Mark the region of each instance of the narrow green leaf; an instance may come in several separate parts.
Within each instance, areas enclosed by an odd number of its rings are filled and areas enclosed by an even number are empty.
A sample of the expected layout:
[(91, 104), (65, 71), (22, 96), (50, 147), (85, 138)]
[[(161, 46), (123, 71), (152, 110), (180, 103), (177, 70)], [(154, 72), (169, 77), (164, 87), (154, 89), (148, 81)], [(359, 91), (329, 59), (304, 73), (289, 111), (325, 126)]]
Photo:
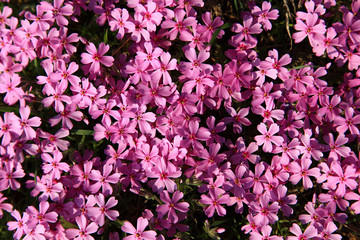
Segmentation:
[(239, 11), (237, 0), (234, 0), (234, 3), (236, 11)]
[(104, 35), (104, 43), (106, 44), (108, 41), (108, 30), (107, 27)]
[(92, 130), (88, 130), (80, 129), (71, 134), (76, 135), (93, 135), (94, 133), (94, 131)]
[(4, 106), (0, 106), (0, 112), (18, 112), (19, 110), (19, 108), (18, 107)]
[(226, 23), (223, 25), (215, 31), (209, 43), (208, 44), (208, 45), (212, 45), (215, 41), (217, 38), (217, 37), (221, 30), (223, 30), (231, 27), (232, 26), (228, 23)]

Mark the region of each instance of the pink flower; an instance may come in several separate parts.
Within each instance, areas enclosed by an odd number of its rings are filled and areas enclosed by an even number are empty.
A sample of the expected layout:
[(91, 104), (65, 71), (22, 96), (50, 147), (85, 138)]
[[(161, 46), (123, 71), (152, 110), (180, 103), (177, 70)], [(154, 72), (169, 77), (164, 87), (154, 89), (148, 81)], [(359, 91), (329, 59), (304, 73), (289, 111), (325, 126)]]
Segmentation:
[(62, 170), (64, 172), (68, 172), (70, 169), (68, 164), (64, 162), (59, 162), (62, 160), (63, 156), (61, 152), (57, 150), (56, 150), (52, 152), (53, 156), (52, 158), (48, 153), (43, 153), (40, 157), (44, 160), (44, 164), (42, 168), (45, 174), (49, 174), (50, 173), (54, 179), (60, 179)]
[(31, 140), (35, 138), (36, 136), (36, 131), (30, 127), (39, 127), (41, 124), (41, 119), (38, 117), (34, 117), (29, 119), (30, 114), (30, 110), (29, 106), (24, 106), (26, 107), (20, 107), (20, 113), (21, 119), (18, 121), (20, 121), (20, 125), (23, 132), (26, 140)]
[(240, 109), (238, 113), (236, 112), (234, 108), (227, 106), (225, 106), (225, 108), (228, 113), (231, 117), (225, 117), (222, 121), (226, 124), (233, 123), (233, 131), (236, 133), (240, 134), (242, 131), (242, 125), (249, 126), (251, 125), (251, 123), (246, 117), (249, 113), (249, 107)]
[(111, 30), (113, 31), (118, 30), (118, 32), (116, 36), (119, 39), (123, 39), (124, 36), (126, 32), (131, 32), (135, 29), (135, 25), (134, 23), (130, 21), (129, 16), (127, 9), (123, 9), (115, 8), (111, 13), (112, 19), (110, 19), (109, 24)]
[(69, 135), (69, 131), (64, 129), (60, 129), (59, 131), (54, 134), (54, 135), (47, 132), (45, 132), (41, 130), (39, 131), (38, 136), (45, 139), (43, 142), (46, 147), (45, 150), (46, 151), (50, 152), (56, 149), (59, 149), (63, 151), (67, 150), (70, 144), (68, 141), (61, 139)]
[(59, 199), (59, 194), (64, 191), (64, 188), (61, 182), (57, 182), (51, 178), (45, 178), (49, 176), (45, 175), (43, 175), (43, 177), (42, 181), (38, 181), (34, 190), (36, 191), (43, 192), (39, 197), (39, 201), (47, 201), (50, 196), (50, 199), (54, 201), (58, 201)]
[(61, 112), (64, 110), (64, 106), (63, 102), (69, 104), (71, 103), (71, 99), (68, 95), (64, 94), (67, 88), (67, 82), (61, 82), (63, 83), (56, 84), (54, 89), (52, 86), (50, 86), (46, 89), (48, 90), (46, 94), (51, 96), (48, 97), (42, 100), (42, 104), (43, 103), (45, 107), (50, 107), (48, 106), (54, 105), (54, 108), (56, 112)]
[(336, 130), (341, 134), (343, 134), (349, 129), (351, 134), (354, 134), (359, 135), (360, 133), (358, 128), (356, 125), (360, 124), (360, 116), (358, 115), (353, 116), (355, 112), (354, 109), (355, 108), (349, 107), (345, 109), (345, 118), (344, 118), (340, 116), (335, 116), (334, 122), (337, 126)]
[(251, 15), (246, 15), (243, 19), (243, 25), (239, 24), (240, 23), (235, 23), (232, 28), (232, 31), (239, 34), (232, 37), (233, 41), (237, 43), (238, 43), (244, 39), (245, 39), (245, 41), (253, 42), (257, 42), (256, 38), (251, 35), (254, 34), (258, 34), (262, 32), (261, 25), (260, 23), (256, 23)]
[(80, 240), (94, 240), (94, 238), (89, 234), (95, 233), (98, 229), (98, 227), (95, 222), (91, 222), (89, 225), (87, 222), (87, 220), (85, 216), (83, 215), (81, 215), (77, 217), (76, 216), (75, 220), (79, 228), (80, 229), (67, 229), (66, 231), (66, 235), (69, 239)]
[(302, 158), (300, 163), (300, 165), (298, 161), (294, 161), (290, 163), (289, 170), (292, 173), (289, 180), (291, 181), (291, 183), (295, 185), (302, 179), (304, 188), (308, 189), (313, 187), (313, 184), (309, 176), (311, 176), (316, 177), (314, 178), (320, 177), (320, 172), (319, 168), (315, 167), (311, 169), (309, 169), (312, 162), (310, 158)]
[(102, 64), (106, 66), (107, 67), (111, 67), (113, 64), (114, 58), (110, 56), (104, 56), (104, 54), (110, 49), (109, 45), (105, 45), (104, 43), (100, 43), (98, 51), (93, 43), (89, 43), (89, 44), (86, 48), (86, 49), (88, 53), (82, 53), (81, 56), (82, 57), (81, 61), (83, 64), (90, 65), (90, 66), (89, 70), (91, 74), (98, 73), (100, 70), (100, 64)]
[(314, 238), (318, 233), (317, 229), (312, 225), (310, 225), (306, 228), (304, 232), (302, 232), (298, 224), (294, 223), (289, 229), (291, 233), (292, 233), (297, 236), (290, 236), (286, 239), (289, 240), (306, 240)]
[(160, 68), (156, 69), (153, 73), (152, 71), (151, 77), (154, 78), (150, 83), (154, 81), (158, 81), (158, 83), (161, 78), (164, 85), (166, 85), (173, 83), (170, 75), (168, 71), (176, 69), (177, 65), (176, 63), (176, 59), (171, 59), (171, 57), (170, 53), (166, 52), (162, 52), (160, 56)]
[(19, 189), (21, 185), (20, 184), (19, 182), (14, 179), (19, 178), (23, 178), (25, 175), (25, 173), (21, 166), (21, 164), (16, 164), (15, 166), (13, 161), (8, 161), (3, 168), (4, 169), (0, 169), (0, 191), (2, 191), (9, 188), (9, 186), (12, 190), (16, 190)]
[(119, 215), (119, 212), (115, 210), (111, 210), (109, 209), (117, 205), (118, 201), (114, 199), (116, 198), (115, 197), (111, 197), (105, 204), (105, 198), (103, 194), (99, 193), (99, 195), (95, 196), (96, 203), (99, 207), (95, 207), (88, 210), (88, 214), (94, 217), (94, 219), (95, 223), (99, 225), (100, 227), (104, 225), (105, 223), (105, 216), (110, 219), (110, 220), (115, 221)]
[(9, 21), (8, 17), (10, 17), (12, 13), (12, 9), (10, 7), (6, 6), (4, 6), (2, 10), (2, 12), (0, 12), (0, 29), (6, 28), (5, 27), (5, 23), (6, 25)]
[(138, 4), (135, 9), (136, 13), (136, 14), (140, 14), (143, 16), (143, 20), (142, 24), (146, 27), (149, 32), (153, 32), (156, 30), (156, 26), (160, 25), (163, 16), (162, 15), (160, 12), (156, 11), (157, 5), (158, 4), (152, 1), (148, 1), (145, 7), (143, 4)]
[(326, 30), (326, 26), (323, 21), (318, 21), (318, 16), (316, 13), (312, 14), (313, 13), (308, 13), (306, 19), (306, 23), (299, 19), (297, 19), (295, 26), (294, 26), (297, 31), (301, 31), (293, 34), (293, 39), (294, 39), (296, 43), (298, 43), (305, 39), (307, 37), (309, 38), (310, 46), (315, 47), (320, 40), (321, 42), (321, 36), (325, 34)]
[(124, 240), (155, 240), (156, 238), (156, 232), (152, 230), (146, 231), (144, 231), (148, 224), (149, 223), (147, 219), (142, 217), (139, 217), (137, 220), (137, 228), (136, 228), (129, 222), (127, 220), (121, 228), (122, 231), (128, 233), (133, 235), (131, 235), (124, 238), (122, 239)]
[(252, 201), (249, 206), (250, 208), (254, 213), (253, 215), (255, 215), (253, 219), (256, 224), (260, 226), (265, 226), (269, 224), (274, 224), (279, 219), (277, 215), (278, 211), (280, 208), (278, 202), (274, 202), (270, 204), (270, 197), (265, 194), (260, 196), (259, 201), (260, 202), (256, 202)]
[(164, 191), (160, 193), (160, 198), (165, 204), (158, 206), (156, 210), (159, 214), (159, 215), (164, 216), (167, 214), (170, 221), (170, 222), (174, 223), (178, 222), (179, 219), (177, 215), (175, 210), (185, 213), (187, 212), (189, 208), (189, 204), (186, 202), (178, 202), (182, 197), (183, 199), (183, 193), (178, 190), (174, 192), (174, 193), (171, 199), (168, 192), (169, 191), (164, 190)]
[[(223, 194), (219, 194), (219, 191), (217, 191), (210, 187), (209, 191), (209, 195), (202, 194), (201, 197), (200, 203), (207, 205), (210, 205), (205, 208), (205, 213), (209, 218), (213, 216), (216, 209), (217, 214), (220, 216), (225, 216), (226, 214), (226, 209), (220, 204), (229, 204), (230, 202), (230, 198), (228, 194)], [(224, 192), (220, 191), (220, 193)]]
[(335, 160), (337, 160), (341, 157), (347, 157), (350, 155), (351, 149), (348, 147), (342, 146), (344, 145), (348, 142), (348, 138), (346, 138), (344, 134), (339, 134), (335, 142), (333, 135), (330, 133), (324, 136), (324, 138), (325, 142), (329, 145), (330, 151), (329, 158), (331, 158)]
[(119, 173), (115, 173), (111, 174), (113, 170), (113, 165), (107, 164), (106, 163), (103, 167), (103, 174), (101, 174), (101, 172), (97, 170), (92, 170), (90, 174), (89, 175), (89, 179), (90, 179), (97, 182), (90, 186), (90, 189), (92, 193), (94, 193), (98, 192), (101, 187), (102, 189), (102, 193), (107, 196), (112, 194), (113, 190), (111, 186), (111, 184), (115, 184), (119, 181), (120, 175)]
[[(15, 104), (18, 101), (23, 97), (24, 93), (23, 89), (20, 87), (16, 87), (21, 83), (21, 79), (18, 75), (14, 75), (10, 77), (8, 74), (3, 74), (1, 75), (0, 88), (0, 93), (6, 93), (6, 94), (3, 100), (6, 104), (11, 105)], [(1, 68), (0, 71), (1, 73)]]
[(4, 210), (8, 212), (12, 212), (13, 208), (13, 206), (9, 203), (2, 203), (6, 200), (8, 199), (5, 196), (4, 198), (2, 193), (0, 193), (0, 218), (4, 217), (3, 216), (3, 211), (1, 210)]
[(327, 182), (330, 189), (335, 190), (336, 188), (336, 192), (339, 196), (343, 197), (347, 191), (345, 190), (348, 188), (351, 190), (357, 189), (356, 188), (358, 184), (356, 180), (357, 177), (356, 170), (352, 165), (348, 165), (345, 169), (345, 171), (344, 172), (339, 162), (335, 161), (333, 161), (331, 165), (330, 171), (334, 173), (333, 175), (328, 176)]
[(338, 57), (339, 53), (339, 51), (335, 48), (340, 46), (339, 41), (338, 43), (338, 38), (334, 38), (336, 37), (336, 32), (334, 28), (332, 27), (331, 27), (327, 29), (326, 36), (320, 35), (322, 37), (320, 37), (322, 41), (319, 40), (318, 44), (317, 45), (313, 47), (313, 52), (316, 53), (316, 56), (321, 56), (324, 52), (326, 49), (327, 54), (330, 59), (333, 59), (334, 57)]
[(182, 173), (179, 168), (170, 162), (166, 162), (166, 161), (162, 156), (151, 169), (145, 169), (146, 173), (147, 176), (151, 178), (157, 178), (156, 180), (152, 180), (148, 183), (153, 185), (152, 186), (153, 191), (160, 192), (166, 188), (168, 192), (172, 193), (177, 189), (177, 185), (176, 184), (171, 178), (176, 178), (180, 177)]
[(197, 57), (196, 50), (193, 48), (186, 48), (185, 50), (184, 48), (185, 56), (190, 62), (180, 62), (180, 72), (184, 74), (188, 74), (191, 70), (196, 69), (202, 70), (203, 71), (207, 69), (211, 71), (213, 70), (213, 67), (209, 64), (202, 63), (205, 61), (210, 57), (210, 53), (204, 50), (201, 50)]
[(267, 225), (263, 226), (262, 226), (260, 230), (261, 231), (261, 235), (259, 232), (252, 231), (250, 234), (249, 240), (283, 240), (283, 237), (275, 236), (271, 236), (271, 232), (272, 230), (271, 226)]
[(30, 231), (28, 228), (27, 224), (26, 224), (29, 219), (29, 215), (25, 212), (23, 212), (23, 218), (17, 210), (13, 210), (15, 211), (11, 212), (11, 216), (12, 216), (17, 220), (15, 221), (10, 221), (7, 223), (8, 227), (8, 230), (11, 231), (16, 230), (13, 236), (14, 238), (14, 239), (18, 240), (26, 233)]
[(254, 15), (258, 17), (258, 22), (262, 24), (265, 31), (271, 30), (272, 28), (272, 26), (270, 20), (275, 20), (277, 19), (279, 15), (278, 14), (279, 11), (277, 9), (273, 10), (270, 11), (271, 7), (271, 3), (266, 1), (265, 1), (263, 2), (262, 3), (262, 9), (261, 9), (257, 6), (254, 7), (251, 12)]
[(13, 113), (9, 112), (5, 112), (3, 116), (4, 120), (0, 117), (0, 137), (2, 137), (2, 141), (1, 144), (2, 146), (6, 146), (11, 142), (15, 135), (16, 136), (18, 137), (21, 133), (21, 128), (19, 122), (19, 118)]
[(279, 127), (277, 124), (273, 123), (270, 125), (269, 129), (267, 129), (265, 124), (264, 123), (260, 123), (257, 128), (259, 132), (263, 134), (264, 135), (259, 135), (254, 138), (257, 142), (258, 146), (263, 145), (263, 151), (266, 152), (271, 152), (273, 151), (273, 147), (272, 143), (276, 145), (276, 146), (280, 146), (282, 143), (284, 139), (280, 136), (275, 136), (273, 135), (279, 132)]
[(41, 225), (45, 227), (46, 230), (49, 230), (50, 226), (49, 227), (49, 223), (55, 223), (57, 220), (58, 215), (56, 212), (52, 211), (53, 212), (48, 212), (50, 205), (47, 201), (41, 201), (39, 205), (39, 210), (32, 206), (28, 206), (27, 210), (26, 211), (27, 213), (30, 217), (28, 222), (27, 223), (28, 227), (32, 229), (33, 228), (37, 225)]
[(186, 13), (184, 10), (180, 9), (175, 9), (174, 13), (175, 17), (175, 21), (168, 19), (162, 22), (161, 27), (164, 29), (172, 29), (168, 32), (168, 36), (170, 40), (174, 40), (177, 36), (179, 32), (180, 34), (184, 31), (190, 31), (187, 27), (197, 23), (196, 18), (192, 16), (190, 16), (185, 19), (184, 20)]

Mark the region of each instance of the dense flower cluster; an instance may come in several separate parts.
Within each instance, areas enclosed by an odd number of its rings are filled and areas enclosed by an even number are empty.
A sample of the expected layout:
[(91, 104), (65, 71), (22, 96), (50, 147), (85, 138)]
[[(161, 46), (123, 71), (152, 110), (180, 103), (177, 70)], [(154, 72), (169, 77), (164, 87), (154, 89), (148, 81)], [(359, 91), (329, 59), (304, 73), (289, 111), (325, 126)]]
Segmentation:
[[(118, 239), (126, 234), (125, 239), (161, 239), (177, 237), (190, 229), (187, 217), (192, 206), (201, 206), (206, 217), (226, 216), (229, 211), (246, 215), (247, 223), (241, 228), (252, 240), (285, 238), (271, 233), (274, 225), (282, 216), (289, 217), (295, 214), (293, 208), (298, 205), (298, 197), (292, 189), (306, 190), (318, 187), (315, 195), (302, 207), (305, 211), (289, 229), (292, 234), (285, 239), (342, 239), (336, 232), (340, 223), (346, 223), (349, 212), (359, 214), (360, 195), (359, 190), (360, 164), (357, 146), (359, 142), (360, 76), (360, 0), (352, 1), (351, 10), (341, 5), (342, 21), (327, 25), (328, 10), (335, 7), (335, 0), (310, 0), (304, 3), (306, 12), (298, 11), (293, 39), (298, 43), (307, 38), (316, 56), (326, 55), (340, 67), (347, 63), (348, 71), (336, 90), (324, 80), (331, 65), (316, 67), (309, 63), (299, 68), (289, 68), (292, 61), (290, 54), (279, 55), (277, 49), (271, 49), (265, 59), (261, 59), (255, 49), (258, 43), (256, 35), (272, 29), (271, 21), (278, 18), (280, 12), (265, 1), (260, 5), (252, 4), (248, 12), (243, 13), (241, 22), (232, 25), (226, 64), (215, 63), (211, 58), (213, 41), (224, 36), (223, 21), (207, 12), (200, 15), (196, 10), (204, 5), (203, 0), (127, 0), (126, 4), (113, 0), (55, 0), (51, 3), (44, 1), (37, 5), (35, 12), (25, 11), (20, 14), (23, 18), (12, 16), (13, 9), (5, 5), (0, 12), (0, 95), (9, 107), (0, 117), (0, 218), (6, 210), (13, 219), (6, 224), (15, 239), (94, 239), (95, 233), (103, 234), (112, 221), (122, 225), (110, 233), (108, 239)], [(147, 196), (157, 203), (155, 208), (145, 209), (134, 224), (119, 213), (118, 192)], [(106, 29), (106, 37), (115, 32), (117, 45), (81, 34), (74, 28), (84, 14), (96, 17), (96, 23)], [(9, 203), (10, 194), (19, 189), (29, 189), (30, 196), (37, 200), (37, 205), (29, 206), (22, 212)], [(103, 155), (96, 156), (91, 149), (76, 151), (77, 134), (102, 145)], [(198, 183), (199, 199), (188, 199), (183, 186), (191, 182)], [(37, 172), (29, 172), (29, 161), (38, 167)], [(36, 72), (36, 79), (28, 78), (28, 71)], [(182, 56), (172, 53), (181, 45)], [(216, 234), (224, 232), (224, 228), (216, 228)]]

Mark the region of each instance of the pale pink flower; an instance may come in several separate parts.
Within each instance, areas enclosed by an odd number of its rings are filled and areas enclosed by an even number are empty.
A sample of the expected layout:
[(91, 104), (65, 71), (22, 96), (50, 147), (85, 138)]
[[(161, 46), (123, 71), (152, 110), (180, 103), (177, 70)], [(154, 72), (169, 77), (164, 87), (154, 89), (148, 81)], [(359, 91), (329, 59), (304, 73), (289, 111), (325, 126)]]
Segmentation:
[(107, 67), (111, 67), (113, 64), (114, 58), (110, 56), (104, 56), (105, 53), (110, 49), (109, 45), (105, 45), (102, 41), (99, 46), (99, 47), (98, 51), (93, 43), (89, 43), (89, 44), (86, 48), (87, 53), (82, 53), (81, 56), (82, 57), (81, 61), (83, 64), (90, 65), (89, 69), (90, 73), (98, 73), (100, 70), (100, 64), (102, 64), (106, 66)]
[(16, 230), (13, 236), (15, 238), (13, 239), (19, 240), (24, 234), (25, 233), (29, 232), (29, 230), (27, 224), (26, 224), (29, 219), (29, 215), (25, 212), (23, 212), (23, 216), (21, 217), (20, 213), (16, 210), (15, 209), (12, 213), (11, 211), (11, 216), (15, 218), (17, 220), (15, 221), (10, 221), (7, 223), (8, 227), (8, 231), (9, 229), (11, 231)]
[(98, 224), (101, 228), (105, 223), (105, 216), (110, 219), (110, 220), (115, 221), (119, 215), (119, 212), (115, 210), (111, 210), (109, 209), (117, 205), (118, 201), (113, 197), (109, 198), (107, 202), (105, 204), (105, 198), (103, 194), (99, 193), (95, 198), (96, 203), (99, 207), (95, 207), (88, 210), (88, 215), (93, 216), (95, 220), (94, 220), (96, 224)]
[(91, 222), (89, 225), (87, 222), (87, 220), (85, 216), (83, 215), (81, 215), (77, 217), (76, 216), (75, 220), (79, 228), (80, 229), (67, 229), (66, 231), (66, 235), (69, 239), (80, 240), (94, 240), (94, 238), (89, 234), (95, 233), (98, 229), (98, 227), (96, 223), (95, 222)]
[(257, 127), (258, 131), (264, 135), (259, 135), (254, 138), (257, 142), (258, 145), (263, 145), (263, 151), (266, 152), (272, 152), (273, 150), (273, 144), (277, 146), (281, 145), (284, 139), (280, 136), (274, 136), (278, 131), (279, 133), (279, 126), (273, 122), (270, 126), (268, 130), (266, 126), (264, 123), (260, 123)]
[[(230, 203), (230, 198), (228, 194), (219, 194), (219, 192), (215, 190), (211, 188), (209, 190), (209, 195), (202, 194), (201, 197), (200, 203), (207, 205), (210, 205), (205, 208), (205, 213), (209, 218), (213, 216), (216, 209), (217, 214), (220, 216), (225, 216), (226, 214), (226, 209), (220, 204), (226, 204)], [(224, 192), (222, 191), (220, 192), (220, 193)]]
[(125, 240), (155, 240), (156, 238), (156, 232), (152, 230), (146, 231), (144, 231), (148, 224), (149, 223), (147, 219), (142, 217), (139, 217), (137, 220), (137, 228), (136, 228), (129, 222), (128, 221), (124, 222), (124, 224), (121, 228), (122, 231), (127, 233), (132, 234), (122, 239)]
[(304, 232), (302, 232), (298, 224), (294, 223), (289, 229), (291, 233), (292, 233), (296, 236), (289, 236), (288, 235), (287, 240), (306, 240), (313, 239), (318, 233), (317, 229), (312, 225), (310, 225), (306, 228)]
[(298, 161), (294, 161), (290, 163), (289, 167), (289, 171), (292, 173), (289, 179), (290, 182), (295, 185), (302, 179), (304, 188), (308, 189), (313, 187), (313, 184), (309, 176), (311, 176), (316, 177), (314, 178), (320, 177), (320, 172), (319, 168), (315, 167), (311, 169), (309, 169), (312, 162), (310, 158), (302, 158), (300, 164)]

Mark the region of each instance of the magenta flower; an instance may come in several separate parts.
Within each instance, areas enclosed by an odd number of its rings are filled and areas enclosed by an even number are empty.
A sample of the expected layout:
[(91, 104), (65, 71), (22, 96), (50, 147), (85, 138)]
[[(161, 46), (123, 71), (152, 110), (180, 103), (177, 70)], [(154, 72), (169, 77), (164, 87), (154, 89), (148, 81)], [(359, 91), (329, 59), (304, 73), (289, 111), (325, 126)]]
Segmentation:
[(220, 204), (229, 204), (230, 202), (230, 198), (228, 194), (223, 194), (222, 195), (223, 191), (216, 191), (215, 189), (211, 188), (209, 190), (209, 195), (202, 194), (201, 197), (200, 203), (207, 205), (210, 205), (205, 208), (205, 213), (209, 218), (213, 216), (216, 209), (217, 214), (220, 216), (225, 216), (226, 214), (226, 209)]
[(10, 215), (16, 219), (16, 221), (10, 221), (7, 223), (8, 227), (8, 230), (11, 231), (16, 230), (13, 236), (14, 238), (14, 239), (18, 240), (26, 233), (30, 231), (26, 223), (29, 219), (29, 215), (25, 212), (23, 212), (23, 216), (21, 217), (20, 213), (16, 210), (12, 211)]
[(330, 171), (334, 173), (333, 175), (329, 175), (327, 179), (328, 187), (329, 185), (330, 189), (335, 190), (336, 188), (336, 193), (340, 196), (344, 196), (347, 191), (345, 190), (348, 188), (351, 190), (357, 189), (356, 188), (358, 184), (356, 180), (357, 174), (356, 175), (356, 170), (352, 165), (348, 165), (345, 169), (345, 172), (342, 168), (339, 162), (335, 161), (333, 161), (331, 165)]
[(238, 134), (242, 132), (242, 125), (249, 126), (251, 125), (251, 122), (246, 117), (249, 113), (249, 107), (240, 109), (239, 112), (236, 112), (234, 108), (227, 106), (225, 106), (226, 110), (231, 117), (227, 117), (223, 118), (224, 123), (226, 124), (233, 123), (233, 131)]
[(45, 227), (46, 230), (49, 230), (50, 226), (49, 227), (49, 223), (54, 223), (57, 221), (58, 215), (56, 212), (52, 211), (53, 212), (48, 212), (50, 205), (47, 201), (41, 201), (39, 205), (39, 210), (32, 206), (28, 206), (26, 210), (27, 213), (30, 217), (28, 222), (27, 223), (28, 227), (32, 229), (37, 225), (41, 225)]
[(308, 240), (314, 238), (318, 233), (317, 229), (312, 225), (310, 225), (306, 228), (304, 232), (302, 232), (298, 224), (294, 223), (289, 229), (291, 233), (292, 233), (296, 236), (289, 236), (288, 235), (287, 240)]
[(56, 150), (52, 152), (53, 156), (52, 158), (48, 153), (45, 153), (41, 154), (41, 158), (44, 160), (44, 164), (42, 168), (45, 174), (51, 174), (51, 176), (55, 179), (60, 179), (61, 175), (61, 172), (68, 172), (70, 169), (69, 165), (66, 163), (61, 161), (63, 157), (63, 156), (61, 152), (57, 150)]
[(19, 118), (13, 113), (9, 112), (5, 112), (3, 116), (4, 120), (0, 117), (0, 137), (2, 137), (1, 145), (3, 146), (7, 146), (11, 142), (13, 137), (15, 136), (19, 136), (21, 133), (21, 127), (19, 123)]
[(118, 30), (118, 32), (116, 36), (118, 39), (122, 39), (124, 36), (126, 32), (132, 32), (135, 28), (135, 24), (129, 20), (129, 13), (127, 9), (123, 9), (115, 8), (111, 13), (112, 18), (110, 19), (109, 24), (111, 30), (113, 31)]
[(260, 228), (261, 233), (254, 231), (253, 230), (250, 234), (249, 240), (283, 240), (283, 237), (275, 236), (271, 236), (271, 232), (272, 230), (271, 226), (267, 225), (263, 226)]
[(253, 213), (254, 217), (253, 218), (255, 223), (260, 226), (265, 226), (269, 224), (274, 224), (279, 219), (277, 215), (278, 211), (280, 208), (278, 202), (274, 202), (270, 204), (270, 197), (265, 194), (260, 196), (259, 201), (260, 202), (256, 202), (252, 201), (249, 206), (251, 210), (254, 214)]
[(302, 158), (300, 164), (299, 161), (292, 161), (289, 166), (289, 171), (292, 173), (289, 179), (291, 183), (295, 185), (302, 179), (304, 188), (308, 189), (313, 187), (313, 184), (309, 176), (311, 176), (316, 177), (314, 178), (320, 177), (320, 172), (319, 168), (315, 167), (311, 169), (309, 169), (312, 162), (310, 158)]
[(251, 12), (254, 15), (258, 17), (258, 22), (262, 24), (265, 31), (271, 30), (272, 28), (272, 26), (270, 20), (275, 20), (277, 19), (279, 15), (278, 14), (279, 11), (276, 9), (270, 11), (271, 7), (271, 3), (266, 1), (264, 1), (263, 3), (262, 1), (262, 6), (261, 10), (258, 6), (254, 6), (254, 7)]
[(34, 117), (29, 119), (30, 113), (30, 108), (27, 106), (23, 107), (21, 107), (19, 111), (20, 111), (21, 120), (20, 121), (21, 128), (25, 136), (25, 139), (30, 140), (31, 140), (36, 137), (36, 131), (30, 127), (39, 127), (41, 124), (41, 119), (38, 117)]
[(182, 173), (179, 168), (170, 162), (166, 162), (166, 161), (162, 156), (161, 158), (157, 160), (157, 162), (153, 168), (149, 169), (145, 169), (146, 173), (147, 176), (151, 178), (157, 178), (156, 180), (152, 180), (148, 183), (153, 185), (152, 186), (153, 191), (155, 191), (159, 193), (166, 188), (168, 192), (172, 193), (177, 189), (177, 185), (176, 184), (171, 178), (176, 178), (180, 177)]
[(337, 227), (333, 221), (327, 221), (326, 220), (325, 225), (321, 232), (317, 232), (319, 233), (318, 235), (320, 239), (337, 240), (341, 240), (342, 238), (343, 237), (339, 234), (332, 234), (338, 229)]
[(251, 35), (254, 34), (258, 34), (262, 32), (261, 25), (260, 23), (256, 23), (251, 15), (246, 15), (243, 19), (243, 25), (239, 24), (240, 23), (235, 23), (232, 28), (232, 31), (239, 34), (232, 37), (233, 41), (237, 43), (238, 43), (244, 39), (245, 39), (245, 41), (253, 42), (257, 42), (256, 38)]
[(103, 167), (103, 174), (98, 170), (92, 170), (88, 177), (92, 180), (96, 182), (90, 186), (90, 189), (92, 193), (97, 193), (102, 187), (102, 193), (107, 196), (112, 194), (113, 190), (111, 186), (111, 184), (115, 184), (119, 181), (120, 175), (119, 173), (115, 173), (111, 174), (113, 170), (113, 165), (107, 164), (106, 163)]
[(148, 224), (149, 223), (147, 219), (142, 217), (139, 217), (137, 220), (137, 228), (134, 227), (130, 222), (126, 221), (122, 227), (121, 226), (122, 231), (127, 233), (132, 234), (122, 239), (125, 240), (155, 240), (156, 238), (156, 232), (152, 230), (146, 231), (144, 231)]
[(99, 195), (95, 196), (96, 203), (99, 207), (94, 207), (89, 209), (88, 212), (89, 215), (94, 217), (95, 221), (95, 223), (101, 227), (105, 224), (105, 216), (110, 219), (110, 220), (115, 221), (119, 215), (119, 212), (115, 210), (111, 210), (109, 209), (117, 205), (118, 201), (113, 197), (109, 198), (107, 202), (105, 204), (105, 198), (103, 194), (99, 193)]
[(110, 49), (109, 45), (105, 45), (104, 43), (100, 43), (98, 51), (96, 48), (94, 44), (93, 43), (89, 43), (89, 44), (86, 48), (86, 49), (88, 53), (82, 53), (81, 56), (82, 57), (81, 61), (83, 64), (90, 65), (89, 70), (91, 74), (98, 73), (100, 70), (100, 64), (102, 64), (106, 66), (107, 67), (111, 67), (113, 64), (114, 58), (110, 56), (104, 56), (104, 54)]
[[(6, 94), (3, 100), (6, 104), (11, 105), (15, 104), (18, 101), (23, 97), (24, 93), (23, 89), (21, 87), (17, 87), (21, 82), (20, 76), (16, 75), (10, 77), (8, 74), (3, 74), (1, 75), (0, 88), (0, 93), (6, 93)], [(1, 68), (0, 72), (2, 72)]]
[(45, 148), (46, 151), (50, 152), (56, 149), (59, 149), (63, 151), (67, 150), (70, 144), (68, 141), (61, 139), (69, 135), (69, 131), (64, 129), (61, 129), (53, 135), (47, 132), (45, 132), (41, 130), (38, 132), (38, 136), (47, 140), (45, 140), (43, 142), (46, 147)]
[(294, 39), (296, 43), (303, 41), (307, 36), (308, 38), (311, 46), (314, 47), (316, 46), (318, 42), (322, 40), (321, 37), (325, 34), (326, 30), (326, 26), (322, 21), (318, 21), (318, 15), (315, 13), (308, 13), (306, 19), (306, 23), (299, 19), (297, 19), (295, 26), (294, 26), (297, 31), (301, 31), (293, 34), (293, 39)]
[(15, 165), (13, 161), (9, 161), (4, 165), (3, 169), (0, 169), (0, 191), (2, 191), (9, 188), (9, 186), (12, 190), (16, 190), (20, 188), (21, 184), (16, 180), (14, 179), (18, 178), (22, 178), (26, 175), (20, 163)]
[(186, 132), (186, 137), (182, 142), (182, 147), (188, 148), (191, 144), (195, 151), (196, 150), (200, 150), (204, 148), (202, 144), (198, 141), (207, 141), (210, 137), (210, 133), (207, 129), (203, 127), (199, 127), (199, 122), (194, 120), (191, 120), (189, 123), (189, 129), (188, 127), (189, 132)]
[(13, 206), (9, 203), (2, 203), (6, 200), (8, 199), (5, 196), (4, 198), (2, 193), (0, 193), (0, 220), (3, 216), (3, 210), (4, 210), (10, 213), (11, 212), (13, 211)]
[(98, 229), (98, 227), (95, 222), (91, 222), (89, 225), (87, 222), (86, 216), (82, 215), (75, 218), (77, 224), (79, 228), (80, 229), (67, 229), (66, 232), (66, 237), (70, 238), (68, 239), (81, 240), (94, 240), (94, 238), (89, 234), (95, 233)]
[(189, 207), (189, 203), (185, 202), (178, 202), (182, 197), (183, 199), (183, 193), (178, 190), (174, 192), (172, 198), (170, 198), (168, 191), (164, 190), (164, 191), (160, 193), (160, 198), (165, 204), (158, 206), (156, 210), (159, 214), (159, 215), (164, 216), (167, 214), (169, 219), (171, 223), (177, 223), (179, 219), (177, 215), (175, 210), (185, 213), (188, 211)]
[(276, 198), (283, 213), (286, 217), (288, 217), (293, 214), (293, 209), (287, 204), (294, 205), (297, 203), (297, 198), (295, 194), (286, 195), (287, 193), (287, 188), (283, 185), (279, 185), (276, 190)]
[(259, 132), (263, 134), (264, 135), (259, 135), (254, 138), (257, 142), (258, 146), (263, 145), (263, 148), (262, 148), (264, 152), (271, 152), (273, 151), (273, 147), (272, 143), (277, 146), (281, 145), (284, 139), (280, 136), (275, 136), (273, 135), (279, 132), (279, 127), (277, 124), (273, 123), (270, 125), (269, 129), (267, 129), (265, 124), (264, 123), (260, 123), (257, 128)]
[(335, 116), (334, 122), (337, 126), (336, 130), (341, 134), (343, 134), (348, 130), (350, 130), (350, 133), (353, 134), (359, 135), (360, 134), (359, 129), (356, 125), (360, 124), (360, 116), (355, 114), (355, 117), (354, 114), (355, 113), (354, 109), (355, 108), (349, 107), (345, 109), (345, 118), (344, 118), (340, 116)]

